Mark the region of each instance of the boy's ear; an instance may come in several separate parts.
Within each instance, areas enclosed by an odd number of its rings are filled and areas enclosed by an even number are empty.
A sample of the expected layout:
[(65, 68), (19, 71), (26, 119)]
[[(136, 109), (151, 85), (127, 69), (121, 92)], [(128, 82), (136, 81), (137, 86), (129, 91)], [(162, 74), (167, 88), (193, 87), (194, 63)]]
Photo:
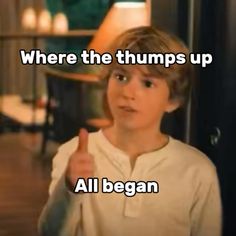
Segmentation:
[(165, 111), (168, 113), (170, 113), (174, 111), (175, 110), (180, 107), (180, 102), (176, 100), (170, 100), (167, 106)]

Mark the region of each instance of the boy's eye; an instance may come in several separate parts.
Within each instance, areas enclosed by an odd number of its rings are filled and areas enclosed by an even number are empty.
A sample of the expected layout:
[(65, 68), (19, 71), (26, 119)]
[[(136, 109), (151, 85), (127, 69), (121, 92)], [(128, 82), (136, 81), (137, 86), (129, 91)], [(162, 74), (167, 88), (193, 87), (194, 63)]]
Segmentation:
[(154, 86), (155, 85), (151, 82), (153, 81), (148, 80), (146, 80), (143, 82), (145, 87), (150, 88)]
[(128, 80), (126, 76), (120, 73), (114, 73), (113, 77), (120, 82), (126, 82)]

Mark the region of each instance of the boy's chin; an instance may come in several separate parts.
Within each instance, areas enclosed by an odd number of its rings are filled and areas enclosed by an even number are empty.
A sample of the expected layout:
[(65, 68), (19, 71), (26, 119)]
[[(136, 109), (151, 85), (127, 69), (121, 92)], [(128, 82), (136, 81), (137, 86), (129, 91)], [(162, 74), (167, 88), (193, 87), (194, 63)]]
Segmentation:
[(131, 121), (121, 122), (116, 122), (117, 127), (120, 129), (125, 130), (131, 132), (133, 132), (145, 129), (145, 126), (136, 122), (129, 120)]

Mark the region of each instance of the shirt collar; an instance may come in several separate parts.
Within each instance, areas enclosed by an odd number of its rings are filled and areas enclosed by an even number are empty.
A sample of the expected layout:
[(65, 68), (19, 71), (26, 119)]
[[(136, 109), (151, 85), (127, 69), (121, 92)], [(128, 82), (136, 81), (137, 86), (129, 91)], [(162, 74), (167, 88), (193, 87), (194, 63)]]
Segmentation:
[[(116, 147), (107, 139), (103, 133), (104, 132), (100, 129), (98, 132), (98, 141), (100, 145), (99, 145), (107, 155), (107, 159), (108, 157), (114, 164), (120, 166), (118, 167), (125, 166), (129, 166), (130, 168), (130, 163), (129, 156), (122, 150)], [(174, 140), (171, 136), (169, 136), (169, 140), (167, 144), (161, 148), (147, 153), (144, 153), (137, 157), (135, 167), (139, 167), (144, 169), (146, 167), (147, 169), (151, 168), (155, 165), (156, 165), (164, 159), (168, 157), (168, 154), (171, 146)]]

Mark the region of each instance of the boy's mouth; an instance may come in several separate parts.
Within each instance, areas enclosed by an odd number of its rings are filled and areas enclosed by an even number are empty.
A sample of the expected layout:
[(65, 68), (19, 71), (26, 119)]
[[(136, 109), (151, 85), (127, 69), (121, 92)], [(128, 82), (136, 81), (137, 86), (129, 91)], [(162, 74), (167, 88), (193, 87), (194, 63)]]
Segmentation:
[(136, 112), (138, 111), (129, 106), (119, 106), (119, 110), (120, 109), (127, 112)]

